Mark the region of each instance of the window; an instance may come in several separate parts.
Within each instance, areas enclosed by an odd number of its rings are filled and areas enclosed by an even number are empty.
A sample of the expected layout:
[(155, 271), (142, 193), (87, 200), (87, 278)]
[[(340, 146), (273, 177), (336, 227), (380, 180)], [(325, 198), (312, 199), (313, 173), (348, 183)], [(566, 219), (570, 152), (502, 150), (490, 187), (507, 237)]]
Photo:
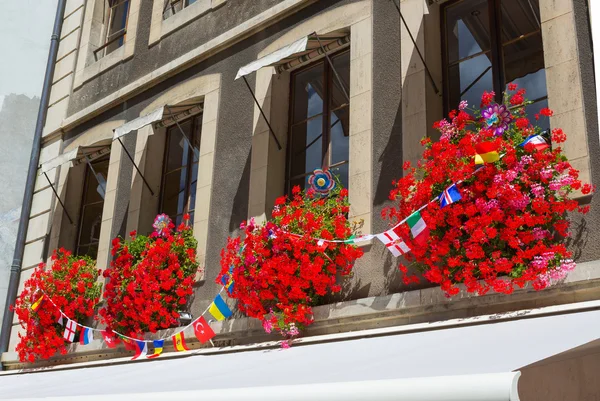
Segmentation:
[(86, 255), (95, 259), (97, 255), (102, 218), (106, 185), (106, 179), (108, 175), (109, 161), (108, 155), (87, 164), (85, 174), (81, 208), (78, 230), (77, 243), (75, 254), (82, 256)]
[[(295, 185), (305, 188), (310, 174), (317, 168), (328, 168), (338, 176), (343, 186), (348, 187), (349, 137), (349, 104), (339, 82), (326, 59), (293, 73), (291, 77), (291, 104), (286, 189), (288, 194)], [(348, 50), (331, 56), (332, 63), (345, 88), (349, 88), (350, 66), (350, 55)]]
[(114, 51), (123, 45), (125, 41), (127, 30), (126, 31), (129, 11), (129, 6), (130, 0), (105, 0), (103, 4), (104, 9), (103, 16), (103, 28), (104, 32), (103, 37), (103, 44), (94, 51), (94, 56), (96, 60), (98, 60)]
[(190, 213), (190, 222), (194, 222), (194, 217), (196, 193), (196, 186), (198, 175), (198, 158), (197, 153), (200, 146), (202, 116), (201, 114), (179, 123), (183, 132), (196, 151), (190, 149), (188, 144), (177, 124), (167, 128), (160, 199), (160, 213), (168, 214), (176, 225), (182, 222), (184, 213)]
[(180, 11), (184, 8), (188, 6), (197, 2), (197, 0), (166, 0), (165, 5), (163, 11), (163, 20), (166, 19)]
[[(461, 0), (452, 2), (444, 8), (444, 26), (443, 33), (445, 66), (444, 70), (445, 100), (446, 111), (456, 107), (461, 100), (466, 100), (471, 107), (478, 107), (483, 90), (494, 90), (500, 103), (502, 94), (509, 83), (514, 83), (527, 90), (527, 98), (534, 102), (525, 109), (531, 118), (548, 104), (540, 19), (539, 0)], [(545, 119), (541, 122), (543, 129), (549, 129), (549, 122)]]

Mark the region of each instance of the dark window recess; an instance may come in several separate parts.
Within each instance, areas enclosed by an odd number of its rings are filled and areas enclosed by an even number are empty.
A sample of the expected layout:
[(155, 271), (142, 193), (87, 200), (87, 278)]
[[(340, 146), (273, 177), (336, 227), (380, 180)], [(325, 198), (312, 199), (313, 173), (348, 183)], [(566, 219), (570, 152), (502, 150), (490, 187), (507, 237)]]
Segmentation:
[[(109, 160), (108, 155), (92, 162), (86, 166), (84, 185), (78, 231), (77, 244), (75, 254), (82, 256), (86, 255), (95, 259), (97, 255), (101, 226), (107, 175), (108, 177)], [(94, 176), (95, 171), (96, 177)]]
[[(190, 214), (190, 224), (193, 224), (196, 198), (196, 189), (198, 174), (198, 160), (195, 152), (189, 148), (188, 142), (183, 137), (182, 133), (177, 125), (167, 128), (165, 151), (160, 199), (160, 213), (166, 213), (177, 226), (182, 222), (184, 213)], [(199, 151), (201, 134), (202, 115), (201, 114), (179, 123), (186, 136), (195, 149)]]
[(196, 3), (198, 0), (165, 0), (165, 4), (163, 10), (163, 20), (168, 18), (173, 15), (192, 4)]
[[(539, 0), (461, 0), (448, 3), (443, 10), (444, 78), (444, 98), (446, 111), (457, 107), (460, 100), (466, 100), (470, 107), (479, 107), (482, 92), (493, 90), (496, 94), (496, 102), (502, 101), (502, 93), (509, 83), (515, 83), (527, 90), (527, 98), (534, 102), (525, 109), (531, 119), (544, 107), (548, 105), (540, 20)], [(544, 129), (549, 129), (548, 119), (541, 119), (538, 123)]]
[[(342, 89), (331, 68), (325, 59), (293, 73), (291, 79), (290, 125), (288, 146), (286, 190), (289, 194), (292, 188), (297, 185), (304, 189), (307, 184), (308, 178), (315, 169), (328, 168), (339, 177), (343, 186), (348, 188), (349, 136), (349, 105)], [(350, 56), (348, 50), (331, 56), (333, 65), (346, 89), (349, 88), (350, 70)]]
[(127, 31), (128, 11), (129, 13), (130, 0), (105, 0), (104, 5), (104, 15), (103, 19), (104, 33), (103, 42), (101, 46), (94, 50), (95, 59), (98, 60), (114, 51), (123, 45), (125, 41)]

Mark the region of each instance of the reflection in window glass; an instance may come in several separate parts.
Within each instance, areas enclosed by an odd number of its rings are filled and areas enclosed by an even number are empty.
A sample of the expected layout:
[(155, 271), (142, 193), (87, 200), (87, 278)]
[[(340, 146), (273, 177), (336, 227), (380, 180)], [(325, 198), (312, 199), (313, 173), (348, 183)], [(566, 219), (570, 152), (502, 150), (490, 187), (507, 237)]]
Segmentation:
[[(291, 81), (292, 95), (290, 136), (288, 150), (287, 189), (289, 193), (294, 186), (306, 187), (308, 178), (316, 168), (331, 168), (339, 177), (346, 187), (348, 183), (349, 135), (349, 105), (344, 91), (326, 60), (321, 60), (312, 65), (292, 74)], [(350, 71), (349, 51), (344, 51), (331, 57), (333, 64), (346, 91), (349, 87)]]
[(448, 68), (448, 72), (450, 91), (450, 101), (451, 107), (455, 108), (461, 100), (466, 100), (471, 107), (477, 107), (480, 102), (481, 94), (486, 90), (493, 88), (493, 81), (492, 64), (489, 57), (489, 53), (487, 53), (458, 63)]
[[(181, 130), (176, 124), (168, 128), (166, 134), (165, 157), (163, 165), (163, 176), (160, 197), (160, 213), (168, 214), (176, 225), (182, 222), (183, 215), (187, 213), (192, 215), (195, 209), (196, 189), (198, 174), (198, 162), (197, 153), (189, 148), (188, 141), (192, 144), (195, 149), (199, 150), (200, 144), (202, 115), (198, 115), (180, 123)], [(194, 219), (189, 219), (191, 225)], [(188, 140), (184, 140), (183, 133)]]
[(464, 1), (457, 4), (446, 9), (446, 29), (448, 62), (452, 63), (490, 49), (490, 35), (487, 0), (478, 0), (476, 1)]
[[(534, 123), (534, 114), (547, 103), (547, 92), (542, 37), (540, 30), (540, 21), (539, 0), (465, 0), (450, 4), (444, 9), (445, 21), (445, 62), (446, 66), (445, 97), (447, 110), (456, 108), (461, 100), (466, 100), (471, 107), (479, 107), (482, 92), (493, 90), (497, 96), (497, 101), (501, 101), (501, 95), (509, 83), (515, 83), (527, 91), (526, 97), (535, 103), (526, 109), (530, 118)], [(499, 33), (489, 29), (490, 21), (499, 28)], [(549, 124), (540, 120), (539, 124)]]
[(81, 256), (89, 256), (94, 259), (97, 256), (104, 201), (104, 196), (106, 187), (101, 184), (105, 184), (108, 175), (109, 159), (107, 155), (86, 165), (86, 170), (84, 182), (84, 186), (79, 224), (77, 244), (75, 254)]
[(533, 32), (539, 32), (540, 28), (540, 17), (539, 0), (501, 0), (502, 17), (502, 44)]

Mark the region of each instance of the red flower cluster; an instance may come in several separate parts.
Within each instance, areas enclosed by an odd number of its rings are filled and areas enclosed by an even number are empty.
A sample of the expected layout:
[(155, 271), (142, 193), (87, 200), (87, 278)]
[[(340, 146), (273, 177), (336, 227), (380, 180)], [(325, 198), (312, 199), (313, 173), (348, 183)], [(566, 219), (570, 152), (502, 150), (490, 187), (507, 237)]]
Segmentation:
[(352, 234), (347, 217), (349, 210), (346, 189), (334, 189), (329, 197), (321, 197), (312, 191), (302, 192), (296, 187), (290, 202), (285, 196), (277, 199), (271, 221), (263, 225), (256, 225), (253, 220), (247, 225), (243, 224), (241, 228), (245, 230), (245, 238), (228, 238), (227, 248), (221, 251), (221, 272), (217, 278), (218, 283), (228, 280), (230, 275), (234, 282), (231, 297), (239, 299), (238, 308), (248, 316), (262, 320), (266, 331), (277, 330), (288, 337), (297, 334), (299, 329), (313, 322), (312, 305), (329, 292), (340, 292), (342, 288), (336, 280), (336, 275), (348, 276), (356, 259), (362, 256), (362, 250), (351, 244), (321, 242), (313, 238), (347, 240)]
[[(169, 219), (161, 230), (162, 236), (155, 232), (148, 236), (137, 236), (135, 232), (130, 233), (131, 241), (125, 242), (116, 237), (113, 241), (111, 268), (104, 271), (104, 277), (109, 279), (105, 286), (104, 297), (107, 305), (100, 310), (101, 320), (112, 330), (133, 337), (141, 336), (145, 332), (153, 332), (178, 325), (179, 311), (187, 310), (188, 298), (193, 292), (192, 286), (199, 267), (196, 261), (196, 252), (197, 242), (193, 235), (191, 227), (183, 223), (174, 231)], [(186, 222), (190, 216), (185, 216)], [(160, 218), (168, 219), (165, 215)]]
[[(518, 104), (511, 111), (510, 122), (501, 136), (493, 130), (497, 119), (482, 119), (479, 110), (465, 118), (466, 103), (461, 103), (461, 114), (438, 122), (435, 126), (441, 133), (441, 139), (433, 144), (428, 138), (422, 142), (427, 147), (417, 168), (408, 168), (407, 175), (395, 182), (389, 198), (397, 203), (382, 214), (394, 224), (442, 193), (445, 188), (456, 182), (463, 199), (441, 209), (439, 202), (432, 203), (420, 213), (430, 230), (427, 246), (421, 246), (413, 242), (407, 226), (402, 227), (406, 241), (413, 251), (406, 258), (423, 272), (426, 279), (441, 286), (448, 296), (459, 293), (458, 283), (463, 284), (467, 291), (482, 294), (492, 289), (502, 293), (511, 293), (515, 285), (521, 287), (530, 282), (537, 290), (565, 277), (574, 267), (572, 256), (563, 243), (563, 238), (569, 235), (569, 223), (566, 213), (578, 209), (578, 203), (568, 197), (573, 190), (591, 193), (591, 185), (583, 185), (578, 179), (578, 172), (570, 165), (558, 146), (567, 139), (562, 130), (556, 129), (552, 132), (553, 148), (542, 149), (532, 144), (522, 145), (529, 136), (541, 134), (541, 129), (530, 124), (524, 113), (524, 89), (511, 95), (505, 95), (505, 105)], [(474, 162), (477, 144), (489, 142), (503, 157), (478, 169)], [(484, 93), (481, 104), (490, 104), (490, 93)], [(542, 115), (551, 116), (553, 112), (544, 108)], [(407, 275), (408, 269), (404, 264), (399, 269)], [(407, 282), (413, 281), (413, 277), (404, 277)]]
[[(97, 282), (99, 272), (91, 259), (74, 257), (71, 253), (61, 248), (53, 253), (51, 258), (52, 264), (48, 269), (44, 263), (36, 267), (32, 275), (24, 284), (24, 288), (17, 300), (14, 309), (25, 334), (19, 334), (20, 340), (16, 347), (20, 360), (33, 362), (37, 359), (47, 359), (58, 353), (67, 354), (66, 341), (63, 337), (63, 327), (57, 323), (61, 315), (57, 307), (63, 311), (69, 317), (79, 322), (83, 322), (93, 315), (101, 293), (101, 284)], [(31, 307), (43, 294), (45, 299), (36, 311), (32, 311)], [(51, 300), (58, 307), (52, 305)]]

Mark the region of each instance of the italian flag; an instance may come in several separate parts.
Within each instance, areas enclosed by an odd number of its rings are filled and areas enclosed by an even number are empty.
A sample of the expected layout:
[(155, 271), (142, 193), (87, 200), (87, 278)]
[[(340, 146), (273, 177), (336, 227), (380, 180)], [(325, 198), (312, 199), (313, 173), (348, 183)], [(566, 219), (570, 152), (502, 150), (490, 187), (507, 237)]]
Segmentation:
[(407, 219), (407, 222), (411, 230), (412, 235), (416, 243), (420, 245), (425, 245), (427, 241), (429, 230), (419, 211), (412, 213)]

